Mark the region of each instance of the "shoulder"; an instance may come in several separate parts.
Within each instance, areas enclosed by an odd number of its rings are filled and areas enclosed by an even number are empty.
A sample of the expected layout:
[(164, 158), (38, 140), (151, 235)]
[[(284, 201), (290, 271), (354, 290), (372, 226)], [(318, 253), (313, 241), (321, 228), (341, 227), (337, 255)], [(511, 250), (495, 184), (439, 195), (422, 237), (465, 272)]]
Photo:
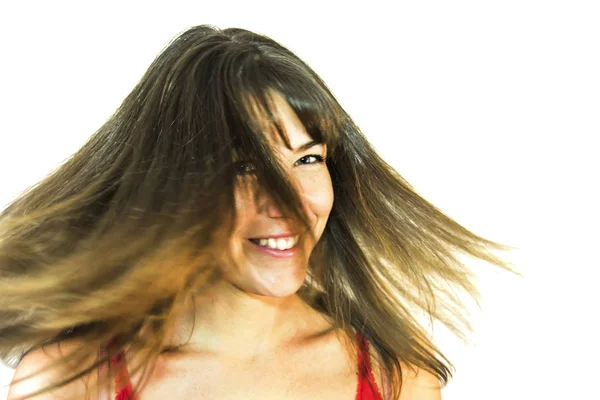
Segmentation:
[[(72, 374), (74, 371), (67, 366), (53, 367), (48, 370), (38, 374), (37, 372), (42, 369), (51, 365), (59, 360), (66, 354), (78, 347), (82, 344), (79, 340), (72, 339), (70, 340), (52, 344), (33, 350), (25, 355), (16, 368), (11, 385), (10, 384), (7, 400), (15, 400), (32, 394)], [(62, 387), (40, 395), (31, 397), (36, 400), (46, 400), (76, 398), (85, 398), (90, 380), (95, 374), (89, 374)], [(30, 375), (35, 374), (32, 378), (26, 379)], [(20, 379), (25, 379), (21, 382), (16, 382)]]
[[(402, 373), (402, 385), (401, 394), (399, 400), (441, 400), (441, 385), (439, 379), (431, 373), (425, 370), (404, 362), (400, 362)], [(387, 385), (383, 380), (384, 378), (379, 367), (380, 361), (379, 353), (375, 350), (374, 346), (369, 346), (370, 353), (372, 361), (372, 368), (376, 383), (382, 392)]]
[(431, 373), (427, 371), (405, 363), (401, 363), (403, 375), (402, 389), (401, 393), (400, 400), (441, 400), (441, 384), (437, 377)]

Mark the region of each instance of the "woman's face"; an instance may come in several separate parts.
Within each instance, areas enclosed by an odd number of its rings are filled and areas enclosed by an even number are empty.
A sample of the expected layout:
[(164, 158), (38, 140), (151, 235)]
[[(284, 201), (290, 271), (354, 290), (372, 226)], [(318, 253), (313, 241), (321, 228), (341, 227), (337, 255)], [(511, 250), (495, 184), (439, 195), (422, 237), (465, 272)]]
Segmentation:
[(332, 207), (334, 198), (331, 178), (324, 160), (327, 154), (326, 144), (314, 144), (299, 119), (283, 98), (277, 96), (275, 101), (277, 113), (281, 119), (293, 150), (288, 149), (276, 133), (270, 136), (275, 155), (280, 159), (296, 187), (315, 236), (315, 240), (306, 232), (301, 232), (299, 223), (283, 213), (276, 205), (270, 196), (258, 187), (252, 173), (239, 175), (235, 193), (235, 199), (237, 215), (234, 232), (229, 241), (229, 256), (232, 260), (222, 267), (226, 280), (237, 288), (246, 292), (264, 296), (279, 297), (289, 296), (300, 288), (305, 278), (310, 255), (323, 232)]

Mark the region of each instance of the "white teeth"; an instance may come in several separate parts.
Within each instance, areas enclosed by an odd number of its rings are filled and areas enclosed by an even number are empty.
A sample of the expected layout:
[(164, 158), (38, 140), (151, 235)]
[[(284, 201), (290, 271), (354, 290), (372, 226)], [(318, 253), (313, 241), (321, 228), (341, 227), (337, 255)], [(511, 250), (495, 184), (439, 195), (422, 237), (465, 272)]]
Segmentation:
[(260, 246), (268, 247), (273, 249), (284, 250), (289, 249), (295, 246), (298, 240), (299, 236), (297, 234), (296, 236), (285, 238), (277, 238), (279, 239), (271, 238), (263, 238), (258, 240)]

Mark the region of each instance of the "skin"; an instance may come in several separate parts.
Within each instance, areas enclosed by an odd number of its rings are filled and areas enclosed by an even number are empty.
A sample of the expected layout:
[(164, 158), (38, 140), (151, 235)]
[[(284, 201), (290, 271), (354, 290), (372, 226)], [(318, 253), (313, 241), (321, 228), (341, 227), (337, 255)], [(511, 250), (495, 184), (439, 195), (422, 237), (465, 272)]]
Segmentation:
[[(244, 399), (309, 399), (350, 400), (356, 397), (357, 360), (350, 357), (341, 338), (327, 318), (305, 304), (296, 293), (304, 281), (310, 253), (323, 232), (334, 201), (331, 178), (325, 163), (320, 163), (310, 155), (327, 156), (327, 146), (320, 145), (298, 152), (287, 149), (277, 136), (273, 134), (272, 149), (287, 169), (302, 199), (316, 240), (306, 233), (302, 233), (298, 253), (293, 258), (277, 259), (256, 250), (248, 239), (275, 233), (298, 232), (295, 222), (278, 209), (270, 197), (255, 186), (252, 175), (240, 176), (234, 199), (238, 213), (234, 233), (227, 244), (230, 257), (222, 262), (223, 279), (191, 300), (174, 327), (168, 339), (172, 344), (187, 343), (188, 354), (162, 354), (139, 395), (144, 400), (169, 398)], [(422, 370), (415, 374), (406, 365), (401, 400), (441, 400), (439, 384), (434, 376)], [(278, 113), (293, 149), (312, 140), (288, 104), (281, 97), (275, 97)], [(61, 355), (60, 348), (53, 346), (30, 352), (19, 365), (13, 379), (25, 376)], [(97, 374), (93, 373), (69, 385), (37, 399), (82, 398), (87, 385), (94, 385)], [(21, 385), (12, 386), (7, 399), (11, 400), (36, 390), (56, 378), (46, 374)], [(377, 355), (373, 352), (373, 370), (378, 386), (382, 387), (376, 361)], [(61, 343), (62, 352), (79, 345), (76, 340)], [(138, 386), (140, 375), (130, 377), (133, 383)], [(64, 372), (51, 372), (61, 377)], [(136, 360), (126, 360), (131, 365)]]
[[(290, 258), (277, 258), (260, 251), (248, 238), (260, 238), (282, 233), (299, 233), (298, 224), (280, 211), (269, 195), (258, 188), (252, 174), (239, 175), (235, 193), (237, 216), (234, 232), (228, 244), (230, 258), (221, 262), (224, 279), (206, 292), (195, 298), (194, 332), (190, 342), (202, 348), (221, 353), (230, 353), (250, 358), (280, 347), (303, 334), (307, 324), (326, 329), (327, 324), (322, 316), (307, 306), (296, 293), (305, 279), (309, 257), (317, 241), (305, 232), (301, 234), (297, 254)], [(276, 134), (269, 136), (274, 152), (287, 170), (301, 197), (316, 239), (320, 238), (325, 228), (334, 200), (331, 178), (325, 162), (320, 162), (319, 157), (327, 157), (327, 147), (323, 144), (316, 144), (311, 148), (298, 151), (298, 148), (312, 140), (291, 108), (281, 97), (275, 97), (276, 111), (284, 124), (284, 128), (293, 150), (288, 149)], [(179, 330), (183, 332), (191, 328), (188, 324)]]

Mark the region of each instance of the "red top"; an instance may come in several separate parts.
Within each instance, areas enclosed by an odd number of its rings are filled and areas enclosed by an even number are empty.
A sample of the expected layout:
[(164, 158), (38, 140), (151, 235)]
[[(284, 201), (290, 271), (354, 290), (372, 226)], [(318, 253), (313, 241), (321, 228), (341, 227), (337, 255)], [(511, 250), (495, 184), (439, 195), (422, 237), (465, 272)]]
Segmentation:
[[(357, 338), (359, 341), (358, 366), (358, 382), (355, 400), (384, 400), (375, 382), (371, 366), (369, 350), (369, 343), (365, 337), (357, 331)], [(117, 371), (115, 379), (116, 388), (117, 390), (115, 400), (137, 400), (136, 396), (133, 392), (123, 351), (111, 359), (111, 367)], [(369, 376), (374, 385), (370, 385)]]

